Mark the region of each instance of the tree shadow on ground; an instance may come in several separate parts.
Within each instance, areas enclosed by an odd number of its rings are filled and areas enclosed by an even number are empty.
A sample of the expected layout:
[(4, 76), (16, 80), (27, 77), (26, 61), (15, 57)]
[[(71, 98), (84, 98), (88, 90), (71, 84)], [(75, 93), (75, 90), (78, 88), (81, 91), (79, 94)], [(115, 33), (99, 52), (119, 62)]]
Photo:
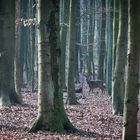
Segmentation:
[(79, 130), (75, 132), (67, 132), (62, 134), (64, 134), (71, 135), (69, 134), (79, 137), (80, 136), (81, 137), (90, 138), (94, 138), (99, 139), (97, 138), (102, 138), (109, 137), (107, 135), (103, 134), (99, 134), (95, 132), (87, 131)]

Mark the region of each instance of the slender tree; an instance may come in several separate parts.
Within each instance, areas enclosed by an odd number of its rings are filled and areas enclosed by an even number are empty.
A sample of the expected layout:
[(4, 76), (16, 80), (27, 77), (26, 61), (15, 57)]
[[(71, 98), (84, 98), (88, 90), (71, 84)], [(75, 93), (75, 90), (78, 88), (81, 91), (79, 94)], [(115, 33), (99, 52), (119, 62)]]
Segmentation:
[(80, 39), (81, 35), (80, 32), (81, 34), (80, 29), (80, 0), (77, 0), (76, 9), (76, 24), (75, 22), (76, 26), (76, 30), (75, 45), (75, 82), (78, 83), (80, 82), (80, 76), (79, 78), (80, 74), (79, 76), (80, 69), (79, 65), (80, 67), (80, 56), (79, 58), (80, 54)]
[(104, 77), (105, 71), (105, 66), (104, 68), (105, 64), (104, 66), (105, 62), (105, 55), (106, 49), (105, 36), (106, 22), (106, 0), (102, 0), (102, 21), (101, 34), (101, 38), (100, 39), (101, 43), (99, 49), (99, 53), (98, 68), (98, 79), (103, 80), (105, 80), (105, 75)]
[(62, 6), (63, 4), (62, 8), (63, 6), (62, 13), (64, 13), (60, 16), (62, 16), (61, 27), (61, 70), (62, 84), (62, 88), (65, 89), (66, 89), (66, 74), (65, 69), (66, 71), (65, 65), (66, 67), (65, 63), (66, 65), (66, 53), (67, 39), (68, 31), (69, 27), (68, 29), (69, 25), (68, 27), (69, 21), (69, 8), (70, 0), (62, 0)]
[(127, 42), (128, 22), (128, 5), (127, 7), (128, 0), (120, 0), (119, 3), (119, 30), (117, 42), (116, 55), (116, 59), (114, 73), (112, 93), (112, 98), (113, 110), (113, 114), (122, 114), (123, 112), (123, 105), (125, 86), (125, 68), (126, 64), (127, 50)]
[[(98, 56), (99, 52), (101, 43), (101, 34), (102, 20), (101, 4), (101, 2), (103, 0), (95, 0), (95, 7), (94, 9), (95, 17), (94, 21), (95, 19), (94, 24), (95, 24), (94, 27), (95, 25), (94, 30), (94, 35), (93, 48), (94, 52), (93, 50), (94, 56), (94, 63), (93, 67), (95, 64), (94, 70), (95, 68), (95, 72), (97, 68), (96, 66), (98, 66), (99, 58), (99, 54)], [(95, 74), (95, 79), (98, 79), (98, 69), (97, 72)]]
[(87, 26), (88, 28), (87, 24), (88, 26), (87, 21), (88, 21), (87, 18), (88, 20), (87, 13), (87, 2), (88, 4), (87, 0), (80, 0), (80, 6), (81, 20), (81, 24), (80, 22), (81, 26), (81, 35), (80, 39), (81, 37), (80, 50), (80, 73), (86, 72), (85, 71), (86, 62), (87, 52), (87, 36), (88, 38), (87, 31)]
[[(26, 51), (28, 47), (27, 40), (29, 37), (29, 33), (28, 35), (27, 28), (29, 27), (25, 27), (24, 24), (20, 24), (19, 27), (20, 25), (19, 30), (20, 30), (19, 33), (20, 31), (19, 40), (19, 46), (16, 47), (19, 47), (17, 51), (16, 50), (17, 54), (17, 59), (16, 64), (17, 70), (16, 68), (17, 74), (17, 80), (18, 88), (20, 89), (23, 85), (23, 84), (27, 83), (27, 80), (24, 79), (28, 79), (24, 77), (27, 75), (25, 75), (27, 68), (27, 66), (25, 70), (25, 58), (27, 55), (27, 51)], [(20, 19), (26, 20), (27, 19), (28, 9), (28, 1), (30, 0), (24, 1), (25, 0), (20, 0)]]
[(137, 28), (140, 24), (140, 17), (139, 19), (140, 11), (139, 9), (140, 5), (140, 1), (138, 0), (129, 0), (129, 29), (128, 40), (129, 48), (128, 59), (127, 64), (128, 62), (127, 69), (127, 77), (125, 97), (124, 107), (124, 111), (123, 124), (124, 122), (123, 129), (123, 135), (122, 139), (125, 140), (137, 140), (137, 120), (138, 106), (138, 102), (139, 84), (139, 75), (140, 49), (140, 38), (139, 40), (140, 34), (140, 29), (138, 28)]
[(15, 38), (16, 36), (15, 41), (15, 88), (17, 93), (21, 98), (21, 86), (20, 71), (20, 44), (19, 46), (20, 42), (20, 21), (19, 23), (20, 19), (20, 0), (16, 0), (16, 19), (15, 34)]
[(113, 36), (113, 9), (112, 11), (113, 7), (113, 0), (107, 0), (106, 17), (107, 18), (106, 21), (106, 43), (107, 49), (106, 62), (107, 60), (106, 65), (107, 65), (106, 68), (106, 87), (108, 91), (108, 94), (111, 95), (112, 81), (112, 50), (113, 46), (112, 48)]
[(113, 44), (112, 59), (112, 74), (114, 74), (114, 71), (116, 59), (116, 52), (117, 40), (119, 28), (119, 0), (114, 0), (113, 16)]
[(38, 87), (39, 101), (38, 105), (39, 105), (38, 115), (30, 131), (30, 132), (34, 132), (43, 129), (50, 131), (56, 131), (61, 132), (65, 130), (72, 130), (72, 131), (76, 130), (72, 125), (66, 115), (63, 104), (63, 96), (61, 87), (60, 66), (60, 45), (59, 14), (59, 0), (39, 0), (39, 7), (38, 11), (39, 15), (39, 39), (38, 54), (39, 74), (38, 72), (39, 77), (38, 82), (39, 83)]
[(88, 37), (87, 39), (88, 54), (87, 61), (88, 75), (88, 79), (95, 79), (95, 72), (94, 68), (93, 55), (93, 47), (94, 37), (95, 21), (95, 12), (93, 11), (95, 8), (95, 1), (90, 1), (92, 0), (88, 1), (88, 18), (89, 16), (88, 23), (88, 35), (87, 33)]
[(75, 24), (76, 18), (75, 20), (76, 10), (76, 6), (77, 2), (73, 0), (70, 0), (70, 9), (69, 24), (69, 38), (70, 36), (69, 42), (70, 40), (69, 46), (70, 44), (69, 51), (69, 64), (68, 79), (68, 99), (67, 99), (69, 102), (69, 104), (77, 104), (76, 96), (75, 91), (74, 79), (75, 73), (74, 74), (75, 70), (74, 64), (75, 58), (75, 39), (76, 35), (75, 30), (76, 30), (75, 26), (76, 28)]
[[(31, 69), (30, 67), (31, 71), (31, 82), (32, 92), (34, 92), (35, 76), (34, 65), (35, 67), (35, 25), (32, 24), (30, 27), (30, 41), (31, 55)], [(29, 0), (30, 7), (29, 14), (31, 19), (34, 19), (35, 17), (35, 11), (36, 5), (35, 0)]]

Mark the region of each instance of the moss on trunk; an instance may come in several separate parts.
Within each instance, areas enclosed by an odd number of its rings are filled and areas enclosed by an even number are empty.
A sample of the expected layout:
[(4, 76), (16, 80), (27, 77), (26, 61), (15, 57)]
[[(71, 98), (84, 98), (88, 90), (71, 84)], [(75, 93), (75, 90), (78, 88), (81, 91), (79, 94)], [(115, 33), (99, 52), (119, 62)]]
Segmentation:
[(40, 0), (39, 3), (39, 24), (40, 22), (39, 31), (39, 43), (38, 52), (39, 60), (38, 58), (39, 70), (39, 84), (38, 88), (39, 100), (39, 107), (38, 116), (31, 129), (30, 128), (30, 132), (34, 132), (42, 129), (55, 132), (53, 131), (61, 132), (70, 130), (74, 131), (76, 130), (70, 122), (65, 112), (63, 102), (63, 96), (61, 87), (60, 70), (60, 45), (59, 24), (59, 0), (52, 1), (48, 0)]

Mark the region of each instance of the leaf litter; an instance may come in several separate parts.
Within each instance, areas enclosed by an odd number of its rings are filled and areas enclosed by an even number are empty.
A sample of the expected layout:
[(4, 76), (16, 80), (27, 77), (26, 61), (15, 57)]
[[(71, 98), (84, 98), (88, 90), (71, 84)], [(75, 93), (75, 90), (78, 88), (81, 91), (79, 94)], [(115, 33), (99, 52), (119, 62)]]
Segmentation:
[[(65, 104), (65, 109), (68, 116), (73, 125), (79, 130), (79, 132), (73, 133), (61, 133), (63, 134), (49, 132), (45, 131), (39, 131), (36, 133), (27, 133), (28, 131), (31, 127), (33, 122), (37, 115), (38, 106), (37, 105), (37, 93), (25, 92), (22, 93), (23, 99), (26, 104), (28, 104), (28, 106), (15, 105), (9, 106), (5, 106), (1, 108), (0, 109), (0, 140), (117, 140), (121, 139), (122, 135), (122, 116), (112, 115), (111, 102), (110, 97), (106, 94), (98, 93), (88, 93), (88, 87), (84, 87), (85, 89), (84, 88), (83, 94), (79, 93), (76, 94), (78, 102), (81, 104), (77, 105), (67, 105)], [(64, 103), (66, 97), (66, 93), (64, 93)]]

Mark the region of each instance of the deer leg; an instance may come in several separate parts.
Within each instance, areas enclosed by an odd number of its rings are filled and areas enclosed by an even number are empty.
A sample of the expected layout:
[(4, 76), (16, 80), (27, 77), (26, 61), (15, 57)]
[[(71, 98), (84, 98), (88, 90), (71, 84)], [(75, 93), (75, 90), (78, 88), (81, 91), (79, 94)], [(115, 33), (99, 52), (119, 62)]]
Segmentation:
[(101, 89), (103, 94), (104, 94), (104, 89), (103, 88)]
[(103, 88), (103, 92), (105, 95), (105, 88)]
[(89, 88), (89, 95), (91, 91), (91, 88)]
[(104, 88), (101, 88), (101, 91), (104, 95), (105, 91)]
[(96, 86), (94, 89), (94, 93), (97, 95), (99, 92), (98, 93), (98, 88)]

